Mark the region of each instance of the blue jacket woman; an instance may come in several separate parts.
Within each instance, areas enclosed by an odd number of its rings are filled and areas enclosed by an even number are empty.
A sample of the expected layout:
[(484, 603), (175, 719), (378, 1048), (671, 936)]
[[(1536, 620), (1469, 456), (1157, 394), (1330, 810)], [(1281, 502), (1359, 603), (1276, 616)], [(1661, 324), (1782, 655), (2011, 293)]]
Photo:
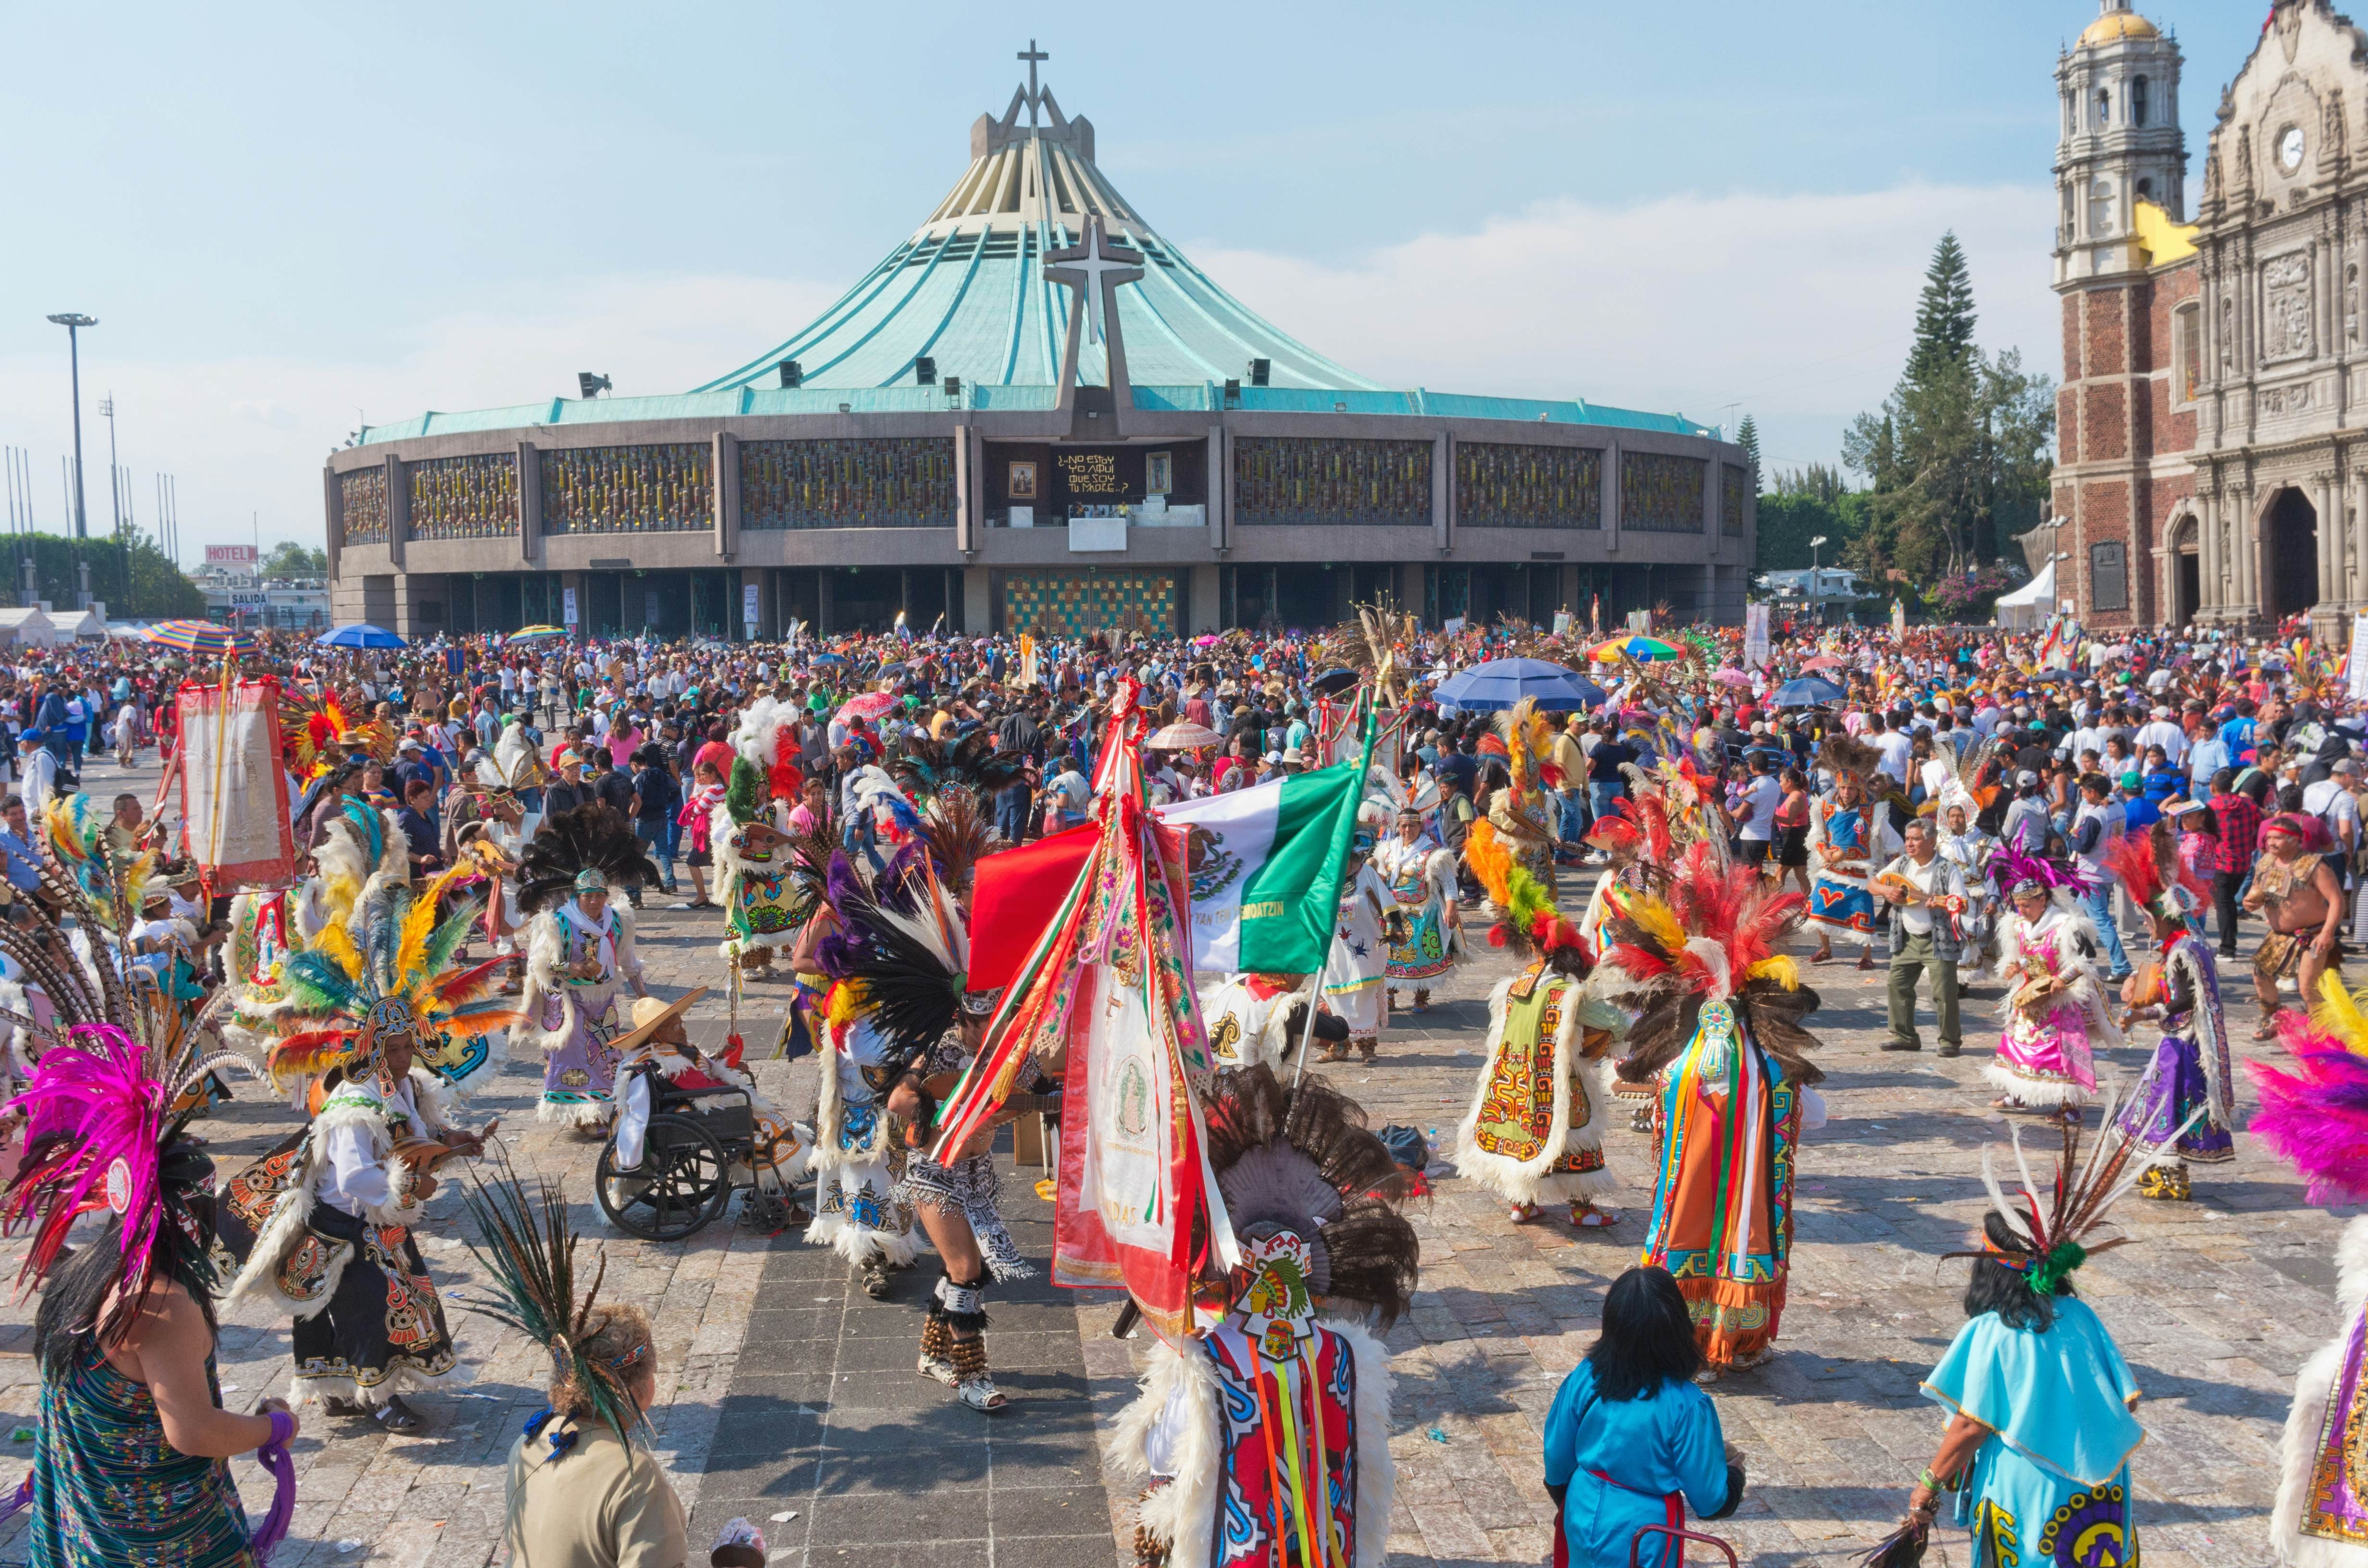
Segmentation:
[[(1731, 1516), (1741, 1500), (1744, 1469), (1725, 1445), (1717, 1410), (1710, 1396), (1691, 1381), (1702, 1362), (1685, 1301), (1667, 1270), (1648, 1267), (1630, 1269), (1612, 1284), (1605, 1301), (1602, 1334), (1584, 1361), (1565, 1380), (1548, 1414), (1544, 1433), (1544, 1480), (1559, 1508), (1554, 1568), (1625, 1568), (1637, 1530), (1651, 1526), (1682, 1527), (1688, 1505), (1703, 1520)], [(1647, 1538), (1636, 1561), (1649, 1568), (1672, 1560), (1666, 1536)]]

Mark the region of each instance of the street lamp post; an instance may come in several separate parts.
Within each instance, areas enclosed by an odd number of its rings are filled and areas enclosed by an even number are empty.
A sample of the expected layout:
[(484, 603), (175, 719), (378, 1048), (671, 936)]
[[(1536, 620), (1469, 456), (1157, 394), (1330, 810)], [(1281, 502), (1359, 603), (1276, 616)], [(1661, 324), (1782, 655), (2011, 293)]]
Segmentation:
[(1818, 550), (1828, 541), (1827, 536), (1816, 536), (1810, 540), (1813, 555), (1812, 578), (1810, 588), (1812, 618), (1814, 623), (1822, 626), (1821, 599), (1822, 580), (1818, 565)]
[[(71, 384), (73, 402), (74, 531), (77, 570), (83, 567), (78, 542), (87, 538), (86, 511), (79, 391), (78, 355), (78, 330), (97, 324), (97, 318), (81, 312), (63, 312), (48, 315), (49, 322), (65, 326), (69, 332)], [(78, 610), (87, 606), (86, 580), (78, 587)]]

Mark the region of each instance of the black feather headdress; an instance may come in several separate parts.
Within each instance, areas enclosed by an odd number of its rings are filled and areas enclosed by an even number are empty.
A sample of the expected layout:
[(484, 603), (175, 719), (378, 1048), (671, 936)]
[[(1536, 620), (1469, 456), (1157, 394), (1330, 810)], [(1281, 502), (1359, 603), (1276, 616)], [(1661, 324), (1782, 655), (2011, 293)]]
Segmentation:
[(1381, 1140), (1366, 1128), (1362, 1108), (1317, 1077), (1304, 1076), (1288, 1089), (1270, 1069), (1263, 1064), (1217, 1073), (1203, 1109), (1211, 1163), (1235, 1233), (1243, 1239), (1288, 1229), (1308, 1243), (1314, 1257), (1308, 1289), (1335, 1306), (1352, 1304), (1386, 1327), (1408, 1310), (1418, 1274), (1419, 1244), (1415, 1230), (1396, 1208), (1404, 1178)]
[(1817, 756), (1818, 766), (1839, 777), (1846, 774), (1864, 784), (1879, 768), (1882, 756), (1870, 745), (1846, 733), (1837, 733), (1827, 736)]
[(894, 903), (860, 881), (841, 853), (831, 860), (826, 895), (839, 928), (817, 945), (817, 960), (825, 972), (860, 991), (862, 1011), (895, 1053), (907, 1057), (929, 1050), (957, 1022), (967, 982), (968, 934), (961, 914), (919, 861), (920, 874), (882, 881), (901, 891)]
[(976, 863), (1003, 842), (980, 809), (977, 794), (964, 786), (941, 789), (925, 811), (919, 835), (936, 869), (939, 880), (960, 899), (968, 897)]
[(522, 909), (537, 914), (572, 897), (575, 877), (586, 869), (599, 870), (618, 893), (660, 881), (659, 869), (645, 854), (626, 820), (604, 803), (591, 802), (547, 817), (520, 858), (518, 892)]

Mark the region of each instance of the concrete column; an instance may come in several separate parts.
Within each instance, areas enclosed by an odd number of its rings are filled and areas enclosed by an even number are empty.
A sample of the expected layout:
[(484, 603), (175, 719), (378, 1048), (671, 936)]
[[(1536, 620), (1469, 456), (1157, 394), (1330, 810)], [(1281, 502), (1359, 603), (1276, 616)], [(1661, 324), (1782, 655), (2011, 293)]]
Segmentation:
[(1206, 530), (1208, 542), (1212, 551), (1224, 551), (1230, 546), (1231, 521), (1229, 473), (1227, 470), (1223, 425), (1211, 425), (1206, 435), (1207, 495)]
[(1452, 437), (1442, 430), (1434, 438), (1432, 463), (1432, 512), (1435, 545), (1442, 556), (1452, 551), (1454, 542), (1452, 445)]
[(342, 507), (342, 487), (339, 476), (333, 469), (324, 468), (324, 536), (328, 572), (334, 592), (339, 574), (339, 564), (343, 543)]
[[(741, 514), (741, 481), (738, 437), (727, 432), (717, 432), (712, 440), (712, 494), (715, 555), (728, 562), (735, 557)], [(737, 617), (737, 606), (730, 608), (729, 617)]]
[(410, 515), (405, 463), (398, 457), (391, 455), (386, 460), (386, 501), (389, 526), (388, 545), (391, 563), (397, 572), (404, 571)]
[(967, 633), (973, 636), (985, 635), (991, 622), (991, 607), (989, 569), (982, 566), (964, 566), (961, 571), (964, 626)]
[(1425, 566), (1419, 562), (1406, 562), (1399, 565), (1397, 574), (1396, 600), (1400, 613), (1412, 613), (1419, 617), (1423, 612), (1424, 605)]
[(1213, 563), (1193, 564), (1189, 569), (1188, 598), (1186, 620), (1190, 634), (1196, 635), (1218, 631), (1221, 616), (1219, 568)]
[(2196, 609), (2198, 620), (2214, 620), (2219, 604), (2218, 562), (2219, 499), (2211, 488), (2199, 489), (2199, 591)]
[(531, 568), (541, 557), (541, 543), (543, 519), (541, 473), (538, 450), (532, 443), (521, 441), (517, 448), (518, 479), (519, 496), (519, 549), (521, 562)]
[(1704, 530), (1708, 540), (1707, 557), (1714, 562), (1720, 557), (1723, 539), (1720, 517), (1724, 463), (1715, 454), (1705, 461)]
[(2368, 607), (2368, 471), (2352, 470), (2346, 476), (2349, 512), (2348, 522), (2352, 557), (2352, 567), (2348, 590), (2351, 605), (2355, 609)]
[(833, 573), (825, 566), (817, 572), (817, 597), (816, 624), (814, 630), (817, 636), (825, 634), (833, 629)]
[(2333, 472), (2323, 471), (2310, 475), (2310, 497), (2317, 517), (2315, 546), (2317, 578), (2317, 603), (2333, 604), (2342, 594), (2336, 576), (2340, 559), (2338, 531), (2340, 521), (2333, 501), (2336, 494)]
[(1600, 506), (1607, 552), (1616, 555), (1620, 547), (1620, 479), (1621, 449), (1615, 439), (1603, 449), (1600, 476), (1601, 496)]
[(979, 549), (979, 529), (985, 494), (983, 437), (978, 428), (966, 423), (957, 426), (955, 443), (956, 517), (956, 549), (967, 553)]

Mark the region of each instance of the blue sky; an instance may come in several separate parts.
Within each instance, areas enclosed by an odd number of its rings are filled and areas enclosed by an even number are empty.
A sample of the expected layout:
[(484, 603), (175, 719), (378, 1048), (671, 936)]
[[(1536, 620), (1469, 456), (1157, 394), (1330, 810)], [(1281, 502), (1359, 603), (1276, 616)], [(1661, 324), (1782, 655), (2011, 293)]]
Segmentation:
[[(568, 392), (577, 369), (610, 371), (620, 392), (677, 392), (775, 343), (902, 239), (961, 174), (970, 120), (1008, 103), (1031, 35), (1064, 109), (1095, 120), (1102, 168), (1165, 234), (1281, 325), (1371, 376), (1447, 390), (1581, 396), (1725, 422), (1753, 411), (1776, 461), (1834, 459), (1842, 425), (1896, 378), (1919, 271), (1941, 228), (1958, 226), (1973, 256), (1986, 341), (2056, 368), (2047, 256), (2056, 51), (2095, 15), (2095, 0), (1666, 6), (751, 6), (12, 7), (0, 19), (7, 245), (0, 246), (0, 442), (30, 449), (38, 518), (55, 528), (67, 431), (63, 334), (41, 317), (73, 308), (102, 318), (85, 341), (85, 441), (98, 394), (113, 389), (142, 521), (155, 469), (178, 472), (186, 541), (294, 539), (319, 540), (320, 459), (357, 422)], [(2219, 91), (2258, 37), (2261, 4), (2142, 6), (2181, 37), (2192, 186)], [(95, 516), (105, 516), (104, 452), (93, 456)]]

